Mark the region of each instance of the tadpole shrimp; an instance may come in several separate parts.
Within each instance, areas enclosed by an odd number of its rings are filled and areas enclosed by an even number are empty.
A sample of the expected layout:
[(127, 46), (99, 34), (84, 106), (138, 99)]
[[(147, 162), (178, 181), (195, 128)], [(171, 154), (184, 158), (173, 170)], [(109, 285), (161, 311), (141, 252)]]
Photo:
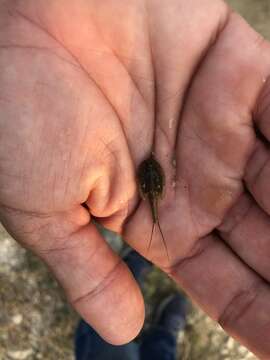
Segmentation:
[(153, 151), (149, 157), (141, 163), (138, 169), (138, 174), (137, 172), (139, 191), (141, 196), (143, 200), (148, 200), (150, 206), (153, 224), (152, 225), (150, 240), (148, 246), (147, 253), (150, 250), (155, 226), (157, 224), (162, 238), (163, 244), (168, 258), (169, 260), (169, 254), (165, 239), (160, 225), (158, 213), (158, 201), (162, 196), (164, 191), (165, 183), (165, 174), (161, 166), (154, 156)]

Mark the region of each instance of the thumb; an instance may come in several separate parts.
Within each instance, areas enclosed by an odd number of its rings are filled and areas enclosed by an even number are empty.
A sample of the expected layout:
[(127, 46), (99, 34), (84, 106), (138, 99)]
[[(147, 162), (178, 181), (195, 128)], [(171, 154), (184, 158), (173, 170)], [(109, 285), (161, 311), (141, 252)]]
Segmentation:
[(107, 342), (117, 345), (123, 344), (133, 339), (141, 329), (144, 319), (144, 307), (142, 295), (138, 286), (127, 266), (112, 250), (103, 238), (93, 223), (89, 222), (89, 214), (83, 207), (79, 207), (69, 212), (46, 215), (27, 214), (13, 209), (1, 209), (0, 213), (3, 224), (15, 239), (20, 241), (27, 247), (31, 249), (46, 262), (65, 291), (69, 301), (78, 312)]

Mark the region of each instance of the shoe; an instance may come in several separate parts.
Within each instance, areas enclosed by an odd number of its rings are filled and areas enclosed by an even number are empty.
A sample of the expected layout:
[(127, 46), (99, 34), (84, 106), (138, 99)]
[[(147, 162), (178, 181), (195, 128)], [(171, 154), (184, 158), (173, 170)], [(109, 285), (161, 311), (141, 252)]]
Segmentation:
[(152, 263), (147, 260), (134, 250), (129, 247), (125, 248), (122, 254), (122, 258), (126, 263), (129, 268), (133, 274), (134, 277), (139, 284), (141, 286), (142, 286), (146, 275), (151, 271), (153, 266)]
[(157, 326), (166, 330), (175, 336), (182, 330), (186, 327), (186, 319), (188, 311), (188, 302), (185, 296), (179, 293), (176, 293), (163, 300), (157, 309), (156, 318), (155, 322)]

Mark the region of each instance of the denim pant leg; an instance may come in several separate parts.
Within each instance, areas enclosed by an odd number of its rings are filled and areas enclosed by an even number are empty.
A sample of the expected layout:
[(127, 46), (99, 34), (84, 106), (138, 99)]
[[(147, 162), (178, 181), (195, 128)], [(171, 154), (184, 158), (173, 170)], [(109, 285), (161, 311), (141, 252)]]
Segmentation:
[(155, 359), (156, 360), (176, 360), (176, 353), (177, 349), (176, 338), (172, 334), (165, 330), (161, 328), (156, 327), (149, 332), (142, 340), (140, 348), (140, 359), (143, 360)]
[(75, 350), (76, 360), (139, 360), (139, 350), (138, 345), (134, 342), (121, 346), (116, 346), (109, 344), (102, 339), (88, 324), (81, 320), (75, 338)]

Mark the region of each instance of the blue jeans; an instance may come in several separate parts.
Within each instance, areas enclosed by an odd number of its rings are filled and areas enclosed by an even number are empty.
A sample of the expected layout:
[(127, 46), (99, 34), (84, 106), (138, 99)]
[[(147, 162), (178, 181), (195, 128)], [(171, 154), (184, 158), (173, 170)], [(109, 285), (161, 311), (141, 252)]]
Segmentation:
[(163, 329), (158, 327), (154, 328), (154, 327), (143, 337), (140, 344), (136, 343), (134, 341), (122, 346), (115, 346), (107, 343), (87, 324), (83, 321), (81, 321), (77, 330), (75, 340), (75, 346), (76, 360), (149, 360), (153, 359), (158, 360), (176, 360), (176, 339), (172, 334)]

